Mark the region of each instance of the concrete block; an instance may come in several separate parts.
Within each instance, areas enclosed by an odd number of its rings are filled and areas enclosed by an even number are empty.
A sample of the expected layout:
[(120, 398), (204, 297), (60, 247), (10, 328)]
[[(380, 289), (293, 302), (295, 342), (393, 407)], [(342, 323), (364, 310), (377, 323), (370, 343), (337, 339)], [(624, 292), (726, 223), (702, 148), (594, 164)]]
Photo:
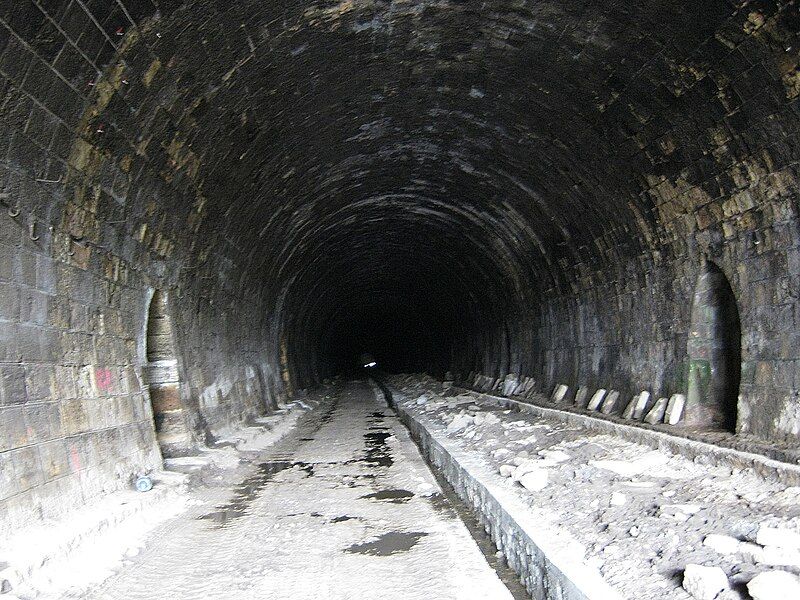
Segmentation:
[(622, 418), (629, 420), (632, 418), (635, 407), (640, 397), (640, 394), (637, 394), (629, 401), (622, 413)]
[(611, 390), (603, 402), (601, 409), (602, 414), (611, 414), (615, 411), (616, 407), (620, 394), (617, 390)]
[(507, 396), (511, 396), (518, 384), (519, 379), (517, 375), (510, 374), (505, 377), (502, 390), (503, 395)]
[(667, 398), (662, 397), (658, 399), (646, 416), (644, 420), (650, 424), (654, 424), (662, 422), (665, 414), (668, 402)]
[(580, 408), (586, 408), (586, 399), (588, 395), (588, 389), (585, 385), (578, 388), (574, 402), (574, 405)]
[(563, 384), (558, 384), (554, 389), (550, 399), (555, 403), (559, 403), (564, 400), (564, 399), (567, 394), (569, 387)]
[(642, 391), (639, 395), (638, 400), (634, 409), (632, 417), (635, 420), (639, 420), (643, 419), (648, 404), (650, 400), (651, 395), (649, 391)]
[(678, 424), (683, 414), (685, 403), (685, 396), (682, 394), (675, 394), (671, 396), (666, 408), (664, 419), (665, 423), (672, 425)]
[(606, 393), (606, 389), (600, 388), (593, 394), (586, 408), (592, 411), (596, 411), (602, 404), (605, 398)]

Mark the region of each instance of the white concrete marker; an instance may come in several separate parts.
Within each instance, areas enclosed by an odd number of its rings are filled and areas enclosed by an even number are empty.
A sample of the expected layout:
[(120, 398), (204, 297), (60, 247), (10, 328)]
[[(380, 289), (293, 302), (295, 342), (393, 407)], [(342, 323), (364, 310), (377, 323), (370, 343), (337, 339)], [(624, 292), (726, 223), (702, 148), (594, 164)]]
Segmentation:
[(633, 417), (633, 413), (641, 395), (642, 394), (637, 394), (629, 401), (627, 405), (622, 414), (622, 418), (629, 420)]
[(578, 390), (574, 401), (574, 405), (583, 408), (585, 404), (586, 398), (588, 394), (588, 388), (582, 385)]
[(644, 420), (650, 424), (654, 424), (662, 422), (665, 414), (668, 402), (667, 398), (663, 397), (658, 399), (646, 416)]
[(604, 399), (606, 394), (606, 389), (600, 388), (594, 393), (589, 402), (587, 408), (588, 410), (595, 411), (600, 407)]
[(634, 410), (632, 418), (636, 420), (640, 420), (644, 417), (646, 408), (651, 396), (649, 391), (642, 391), (639, 396), (637, 404)]
[(678, 423), (682, 416), (686, 399), (683, 394), (673, 394), (668, 403), (665, 413), (664, 422), (670, 425), (674, 425)]
[(619, 391), (613, 390), (608, 393), (608, 395), (602, 405), (601, 410), (602, 414), (611, 414), (615, 409), (618, 400), (620, 395)]
[(558, 403), (562, 401), (565, 397), (567, 393), (569, 388), (563, 384), (558, 384), (555, 388), (552, 395), (552, 402)]

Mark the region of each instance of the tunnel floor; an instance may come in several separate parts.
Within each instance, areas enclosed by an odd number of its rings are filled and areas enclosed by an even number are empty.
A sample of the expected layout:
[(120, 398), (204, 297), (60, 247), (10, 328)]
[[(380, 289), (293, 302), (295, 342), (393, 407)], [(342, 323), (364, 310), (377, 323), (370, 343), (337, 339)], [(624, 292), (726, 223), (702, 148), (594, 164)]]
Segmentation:
[(510, 593), (487, 562), (463, 523), (448, 505), (443, 493), (402, 424), (372, 386), (357, 381), (341, 388), (283, 440), (259, 457), (257, 470), (248, 472), (244, 479), (222, 491), (219, 502), (207, 504), (174, 519), (152, 532), (144, 549), (131, 564), (82, 597), (99, 599), (180, 598), (363, 599), (512, 599)]

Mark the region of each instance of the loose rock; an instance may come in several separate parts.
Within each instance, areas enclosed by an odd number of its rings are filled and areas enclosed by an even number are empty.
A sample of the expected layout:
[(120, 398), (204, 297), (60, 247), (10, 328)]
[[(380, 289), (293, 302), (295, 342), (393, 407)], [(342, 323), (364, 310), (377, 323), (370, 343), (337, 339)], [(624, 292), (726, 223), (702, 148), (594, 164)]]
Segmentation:
[(528, 490), (533, 492), (540, 491), (548, 485), (548, 473), (543, 469), (535, 468), (535, 469), (528, 471), (519, 479), (519, 483)]
[(721, 554), (733, 554), (739, 552), (740, 541), (728, 535), (714, 534), (710, 534), (703, 539), (703, 544)]
[(752, 596), (753, 600), (786, 600), (800, 598), (800, 577), (785, 571), (776, 570), (762, 573), (753, 578), (747, 585), (748, 592)]
[(726, 575), (722, 569), (718, 567), (710, 567), (694, 564), (690, 564), (685, 567), (683, 582), (683, 587), (690, 595), (699, 600), (713, 600), (722, 591), (728, 587), (728, 580)]
[(756, 534), (756, 542), (764, 546), (775, 546), (783, 548), (796, 549), (800, 549), (800, 533), (787, 528), (780, 528), (761, 526)]

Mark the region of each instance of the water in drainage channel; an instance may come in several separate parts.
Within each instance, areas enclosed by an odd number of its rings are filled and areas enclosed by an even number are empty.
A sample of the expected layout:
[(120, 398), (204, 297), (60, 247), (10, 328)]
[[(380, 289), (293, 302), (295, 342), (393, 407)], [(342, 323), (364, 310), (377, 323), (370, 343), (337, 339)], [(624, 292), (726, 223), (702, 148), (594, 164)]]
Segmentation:
[[(427, 459), (425, 452), (421, 452), (430, 471), (442, 490), (442, 494), (434, 494), (428, 498), (435, 508), (449, 515), (458, 517), (464, 524), (489, 565), (497, 574), (515, 600), (530, 600), (530, 596), (514, 570), (508, 566), (504, 558), (473, 512), (463, 503), (449, 483)], [(390, 390), (381, 382), (373, 380), (382, 391), (389, 406), (395, 411)], [(411, 439), (418, 443), (412, 434)]]

